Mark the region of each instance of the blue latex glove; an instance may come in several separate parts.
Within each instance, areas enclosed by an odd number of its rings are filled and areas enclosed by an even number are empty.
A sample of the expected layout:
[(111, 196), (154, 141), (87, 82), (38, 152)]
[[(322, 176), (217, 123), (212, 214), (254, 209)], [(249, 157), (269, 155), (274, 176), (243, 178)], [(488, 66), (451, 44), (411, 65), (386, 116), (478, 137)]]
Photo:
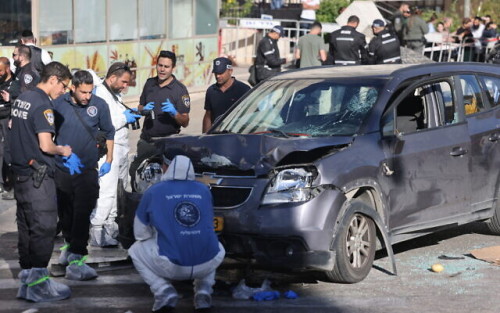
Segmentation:
[(105, 175), (110, 172), (111, 167), (111, 163), (107, 162), (106, 162), (100, 167), (99, 172), (99, 177), (101, 177)]
[(168, 98), (167, 99), (166, 101), (162, 103), (162, 111), (168, 113), (173, 117), (177, 114), (177, 110), (175, 108), (173, 102), (172, 104)]
[(144, 106), (143, 110), (148, 111), (153, 110), (154, 108), (154, 102), (150, 102), (148, 103)]
[(63, 161), (64, 161), (63, 165), (69, 169), (71, 175), (78, 174), (82, 173), (80, 168), (84, 168), (84, 166), (81, 162), (80, 158), (74, 153), (73, 153), (68, 157), (62, 157)]
[(259, 302), (262, 301), (268, 301), (278, 299), (280, 298), (280, 293), (277, 291), (260, 291), (262, 292), (257, 292), (252, 295), (254, 296), (252, 296), (254, 300)]
[(123, 112), (124, 116), (125, 115), (127, 123), (133, 123), (137, 120), (136, 119), (141, 117), (141, 115), (133, 113), (133, 111), (129, 109), (128, 109)]
[(284, 297), (287, 299), (297, 299), (298, 297), (298, 296), (294, 291), (290, 290), (289, 290), (284, 293)]

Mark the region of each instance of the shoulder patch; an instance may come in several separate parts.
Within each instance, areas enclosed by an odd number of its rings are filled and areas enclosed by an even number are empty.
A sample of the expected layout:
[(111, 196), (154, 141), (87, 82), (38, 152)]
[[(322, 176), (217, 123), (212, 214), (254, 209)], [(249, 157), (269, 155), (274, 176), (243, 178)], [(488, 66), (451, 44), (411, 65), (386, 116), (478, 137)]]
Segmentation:
[(52, 109), (48, 109), (43, 112), (44, 116), (49, 124), (52, 125), (54, 124), (54, 114)]
[(30, 84), (33, 80), (33, 76), (30, 74), (25, 74), (24, 77), (24, 82), (26, 85)]
[(191, 107), (190, 106), (190, 99), (189, 95), (183, 95), (182, 97), (182, 101), (187, 108)]
[(97, 107), (93, 106), (89, 106), (87, 109), (87, 114), (91, 117), (95, 117), (97, 115), (98, 111)]

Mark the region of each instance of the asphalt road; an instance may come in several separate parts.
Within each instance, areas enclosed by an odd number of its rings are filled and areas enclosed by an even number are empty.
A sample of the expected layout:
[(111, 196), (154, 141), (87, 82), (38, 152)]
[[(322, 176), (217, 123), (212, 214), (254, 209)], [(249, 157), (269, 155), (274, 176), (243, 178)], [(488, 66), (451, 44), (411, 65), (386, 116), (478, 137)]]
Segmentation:
[[(228, 259), (218, 272), (214, 296), (214, 312), (260, 312), (330, 312), (360, 313), (415, 312), (487, 312), (500, 312), (500, 299), (498, 295), (498, 283), (500, 279), (500, 267), (472, 258), (469, 253), (474, 249), (500, 244), (500, 237), (488, 235), (482, 224), (475, 223), (406, 242), (395, 246), (398, 276), (389, 275), (390, 265), (388, 258), (380, 252), (370, 273), (364, 281), (351, 285), (333, 284), (322, 281), (319, 275), (312, 273), (295, 273), (275, 272), (249, 267)], [(154, 301), (149, 289), (129, 262), (102, 263), (97, 269), (100, 276), (94, 281), (80, 282), (68, 281), (61, 277), (54, 278), (71, 286), (72, 298), (60, 302), (35, 304), (14, 298), (18, 287), (17, 275), (19, 271), (16, 250), (15, 208), (11, 207), (0, 211), (0, 312), (94, 312), (149, 312)], [(284, 299), (262, 302), (247, 300), (236, 300), (231, 297), (231, 289), (244, 277), (249, 286), (258, 287), (266, 277), (272, 282), (272, 287), (281, 292), (293, 289), (300, 298), (293, 300)], [(192, 312), (192, 289), (189, 282), (179, 282), (175, 284), (182, 297), (175, 312)], [(442, 273), (430, 272), (430, 266), (438, 262), (444, 265), (445, 269)], [(440, 255), (464, 258), (455, 260), (439, 260)], [(107, 254), (119, 254), (119, 250), (101, 249)], [(57, 245), (62, 245), (59, 237)], [(54, 259), (58, 258), (55, 251)]]
[[(364, 281), (351, 285), (333, 284), (322, 281), (320, 276), (313, 273), (288, 273), (268, 271), (228, 260), (218, 272), (214, 296), (214, 312), (234, 313), (245, 312), (274, 313), (329, 312), (358, 313), (441, 312), (445, 313), (468, 312), (500, 313), (500, 299), (498, 292), (500, 277), (500, 267), (473, 258), (469, 252), (474, 249), (500, 245), (500, 237), (488, 234), (483, 224), (474, 223), (412, 240), (395, 246), (398, 276), (391, 276), (389, 259), (382, 253), (378, 253), (371, 272)], [(15, 223), (15, 201), (0, 201), (0, 312), (52, 312), (56, 313), (85, 312), (114, 312), (129, 313), (150, 312), (154, 300), (148, 287), (142, 280), (130, 262), (123, 261), (95, 264), (100, 276), (94, 281), (81, 282), (67, 281), (62, 277), (54, 278), (71, 286), (72, 295), (70, 299), (54, 303), (33, 304), (15, 298), (18, 286), (17, 275), (20, 269), (17, 260), (17, 231)], [(244, 277), (250, 286), (257, 287), (266, 278), (272, 282), (272, 287), (281, 292), (293, 289), (300, 298), (293, 300), (284, 299), (262, 302), (232, 299), (230, 290)], [(203, 114), (204, 93), (192, 93), (191, 124), (183, 133), (196, 134), (201, 133), (201, 122)], [(192, 312), (192, 288), (189, 282), (177, 282), (176, 286), (182, 297), (175, 312)], [(103, 260), (112, 261), (126, 258), (123, 250), (94, 249), (90, 255), (104, 256)], [(430, 266), (438, 262), (444, 265), (445, 269), (442, 273), (430, 272)], [(131, 134), (131, 147), (134, 152), (138, 131)], [(440, 255), (464, 258), (453, 260), (439, 260)], [(54, 259), (59, 255), (57, 249), (62, 243), (58, 237)]]

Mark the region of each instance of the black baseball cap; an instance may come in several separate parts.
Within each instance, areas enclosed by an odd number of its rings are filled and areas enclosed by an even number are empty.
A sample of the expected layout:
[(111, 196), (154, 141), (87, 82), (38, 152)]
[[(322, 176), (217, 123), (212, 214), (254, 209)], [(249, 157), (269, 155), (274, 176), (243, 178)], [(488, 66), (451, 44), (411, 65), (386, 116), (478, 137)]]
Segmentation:
[(212, 72), (216, 74), (220, 74), (224, 73), (227, 69), (232, 69), (232, 61), (225, 57), (220, 57), (213, 60), (213, 70)]
[(271, 32), (274, 32), (280, 35), (281, 37), (283, 34), (283, 32), (284, 30), (282, 26), (276, 25), (277, 26), (273, 26), (273, 29), (272, 27)]
[(383, 20), (379, 19), (375, 19), (372, 24), (372, 27), (383, 27), (385, 26), (385, 22)]

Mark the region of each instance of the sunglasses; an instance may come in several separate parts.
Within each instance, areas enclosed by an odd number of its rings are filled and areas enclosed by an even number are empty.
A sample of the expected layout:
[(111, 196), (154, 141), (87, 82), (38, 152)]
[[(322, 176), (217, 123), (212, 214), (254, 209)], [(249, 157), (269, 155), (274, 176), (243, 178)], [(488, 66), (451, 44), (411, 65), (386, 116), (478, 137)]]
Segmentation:
[(110, 74), (112, 74), (122, 70), (127, 72), (131, 72), (131, 70), (129, 66), (125, 65), (122, 65), (118, 66), (114, 69), (112, 70)]

